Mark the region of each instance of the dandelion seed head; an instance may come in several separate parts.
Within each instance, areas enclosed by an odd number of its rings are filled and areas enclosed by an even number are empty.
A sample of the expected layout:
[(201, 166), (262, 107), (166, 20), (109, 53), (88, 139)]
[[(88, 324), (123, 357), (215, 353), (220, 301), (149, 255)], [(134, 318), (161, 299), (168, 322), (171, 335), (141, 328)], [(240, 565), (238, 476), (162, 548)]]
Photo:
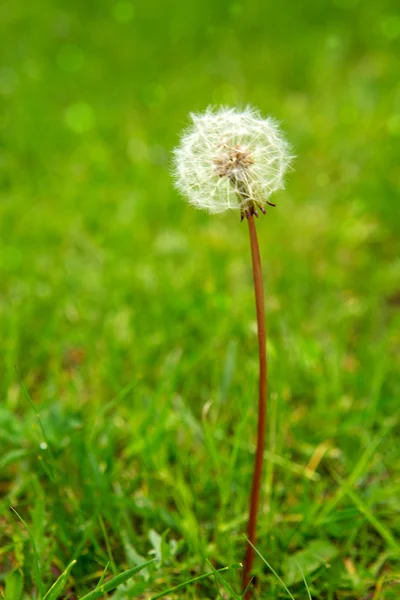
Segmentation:
[(191, 204), (212, 213), (219, 213), (231, 209), (240, 209), (243, 215), (247, 210), (254, 214), (258, 206), (263, 212), (272, 193), (284, 187), (284, 174), (291, 161), (290, 148), (282, 134), (277, 123), (271, 118), (263, 118), (258, 111), (250, 107), (243, 110), (222, 107), (217, 109), (210, 107), (202, 114), (191, 114), (191, 124), (183, 134), (180, 143), (174, 152), (174, 169), (175, 185), (182, 195), (186, 197)]

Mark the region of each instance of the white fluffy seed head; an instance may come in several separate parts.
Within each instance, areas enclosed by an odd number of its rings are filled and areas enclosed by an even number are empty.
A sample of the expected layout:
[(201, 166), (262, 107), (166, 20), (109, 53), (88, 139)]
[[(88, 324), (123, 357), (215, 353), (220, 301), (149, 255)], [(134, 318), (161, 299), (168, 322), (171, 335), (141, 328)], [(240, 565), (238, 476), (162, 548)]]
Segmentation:
[(276, 122), (270, 118), (263, 119), (258, 111), (250, 107), (243, 110), (222, 107), (217, 109), (210, 107), (202, 114), (190, 114), (192, 123), (182, 136), (179, 146), (174, 151), (174, 174), (176, 187), (194, 206), (212, 213), (219, 213), (231, 209), (240, 209), (243, 215), (247, 212), (254, 213), (258, 206), (263, 212), (273, 192), (284, 187), (284, 174), (291, 161), (290, 148), (283, 136)]

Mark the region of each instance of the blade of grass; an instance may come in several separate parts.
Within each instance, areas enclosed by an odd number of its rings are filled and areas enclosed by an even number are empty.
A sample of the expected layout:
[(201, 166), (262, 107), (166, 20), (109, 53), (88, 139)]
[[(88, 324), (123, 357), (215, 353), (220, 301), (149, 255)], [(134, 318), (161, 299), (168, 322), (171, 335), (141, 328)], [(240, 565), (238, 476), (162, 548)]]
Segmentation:
[(64, 588), (68, 580), (69, 575), (73, 567), (77, 561), (73, 560), (61, 574), (45, 595), (42, 600), (57, 600)]
[[(96, 600), (102, 596), (106, 593), (115, 589), (127, 581), (133, 576), (148, 566), (156, 561), (156, 559), (153, 559), (146, 562), (131, 569), (127, 570), (113, 578), (104, 584), (82, 597), (80, 600)], [(104, 574), (101, 576), (104, 577)]]
[(287, 593), (291, 599), (291, 600), (295, 600), (294, 596), (291, 593), (284, 582), (269, 563), (266, 560), (258, 550), (256, 547), (251, 544), (251, 543), (246, 536), (246, 538), (247, 542), (252, 545), (254, 550), (264, 563), (270, 570), (280, 583)]
[[(347, 480), (343, 481), (343, 486), (345, 485), (349, 487), (353, 486), (354, 484), (365, 471), (371, 458), (386, 435), (393, 425), (389, 426), (383, 434), (375, 438), (364, 451)], [(325, 504), (321, 510), (318, 520), (319, 524), (323, 523), (328, 514), (336, 507), (345, 494), (344, 487), (340, 487), (332, 499)]]
[(22, 390), (25, 396), (28, 401), (34, 412), (40, 428), (44, 440), (50, 457), (52, 462), (46, 462), (45, 467), (48, 474), (50, 478), (53, 482), (55, 481), (54, 468), (53, 461), (54, 463), (54, 457), (51, 445), (45, 430), (40, 414), (35, 405), (26, 387), (23, 382), (21, 377), (17, 369), (16, 370), (17, 376)]
[(5, 596), (1, 596), (6, 600), (20, 600), (21, 596), (22, 596), (24, 580), (22, 572), (18, 568), (8, 574), (5, 579)]
[(351, 499), (358, 509), (365, 517), (373, 527), (396, 553), (396, 554), (400, 554), (400, 544), (395, 539), (385, 525), (378, 520), (367, 505), (355, 491), (351, 489), (347, 482), (342, 480), (337, 474), (333, 473), (334, 478), (336, 479), (344, 493)]
[(44, 592), (42, 578), (41, 580), (40, 564), (39, 557), (36, 546), (35, 541), (29, 527), (25, 521), (13, 507), (9, 507), (15, 514), (22, 523), (26, 529), (31, 540), (34, 557), (33, 565), (34, 569), (34, 577), (37, 588), (39, 592), (40, 598), (42, 598)]
[(114, 560), (110, 541), (102, 516), (99, 513), (98, 517), (100, 525), (102, 531), (106, 546), (109, 560), (109, 564), (111, 564), (111, 567), (114, 575), (116, 574), (117, 570)]
[(96, 590), (101, 586), (103, 582), (105, 577), (108, 570), (109, 564), (110, 564), (108, 561), (105, 567), (98, 583), (96, 587)]
[[(320, 481), (320, 474), (313, 471), (306, 466), (301, 465), (272, 452), (269, 450), (265, 450), (264, 457), (267, 462), (272, 461), (275, 465), (285, 469), (299, 476), (305, 477), (310, 480), (315, 481)], [(247, 453), (251, 453), (253, 448), (250, 444), (238, 443), (239, 450), (243, 451)]]
[(312, 600), (312, 597), (309, 588), (308, 584), (303, 571), (299, 563), (296, 560), (296, 563), (299, 569), (306, 588), (307, 593), (309, 600)]
[(234, 591), (230, 585), (213, 566), (209, 560), (207, 560), (207, 562), (212, 570), (217, 580), (219, 581), (226, 591), (228, 591), (234, 599), (235, 600), (241, 600), (242, 596), (240, 596)]
[[(191, 584), (205, 579), (209, 577), (214, 575), (213, 571), (205, 574), (195, 577), (169, 589), (158, 594), (152, 597), (150, 600), (156, 600), (185, 587)], [(236, 569), (241, 568), (242, 565), (240, 563), (236, 563), (231, 565), (217, 570), (218, 573), (224, 572), (232, 569)]]

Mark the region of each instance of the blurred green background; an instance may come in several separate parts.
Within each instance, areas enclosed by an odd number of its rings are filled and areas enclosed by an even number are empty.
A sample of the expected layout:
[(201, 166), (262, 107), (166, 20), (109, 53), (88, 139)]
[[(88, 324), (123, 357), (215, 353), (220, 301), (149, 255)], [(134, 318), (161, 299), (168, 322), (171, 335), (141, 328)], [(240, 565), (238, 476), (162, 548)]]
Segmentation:
[[(139, 563), (152, 553), (161, 559), (112, 598), (146, 598), (211, 569), (242, 561), (254, 441), (257, 371), (254, 301), (246, 225), (234, 213), (215, 217), (195, 211), (172, 189), (170, 156), (191, 111), (202, 111), (209, 105), (253, 105), (279, 120), (297, 156), (285, 190), (274, 197), (277, 204), (258, 224), (266, 287), (271, 387), (267, 461), (258, 548), (299, 599), (309, 597), (294, 564), (301, 563), (313, 598), (398, 598), (399, 468), (400, 210), (400, 12), (397, 0), (278, 2), (191, 1), (42, 1), (30, 3), (3, 1), (0, 7), (0, 338), (0, 467), (0, 590), (8, 572), (24, 578), (25, 598), (39, 597), (30, 537), (9, 508), (11, 504), (27, 522), (35, 541), (44, 588), (76, 557), (66, 597), (76, 598), (93, 589), (107, 563), (110, 576)], [(279, 582), (260, 559), (257, 569), (259, 599), (288, 597)], [(220, 584), (211, 577), (168, 598), (217, 598)], [(239, 594), (239, 574), (233, 568), (225, 576)], [(236, 597), (225, 587), (223, 598)]]

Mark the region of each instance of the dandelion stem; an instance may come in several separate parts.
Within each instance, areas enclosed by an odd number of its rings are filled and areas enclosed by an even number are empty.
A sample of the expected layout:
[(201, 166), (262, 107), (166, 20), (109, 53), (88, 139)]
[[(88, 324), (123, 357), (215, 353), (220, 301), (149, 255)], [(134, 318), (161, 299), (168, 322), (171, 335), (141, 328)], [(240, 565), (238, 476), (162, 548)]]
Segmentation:
[[(254, 558), (254, 547), (256, 543), (256, 530), (262, 478), (263, 462), (266, 432), (267, 408), (267, 364), (266, 341), (265, 310), (262, 272), (256, 226), (253, 214), (248, 213), (247, 217), (249, 229), (252, 260), (255, 295), (258, 333), (259, 361), (259, 391), (258, 414), (257, 440), (252, 487), (250, 498), (248, 529), (248, 540), (252, 543), (247, 545), (246, 553), (244, 562), (243, 589), (245, 589), (250, 581)], [(252, 596), (249, 589), (245, 595), (246, 600)]]

